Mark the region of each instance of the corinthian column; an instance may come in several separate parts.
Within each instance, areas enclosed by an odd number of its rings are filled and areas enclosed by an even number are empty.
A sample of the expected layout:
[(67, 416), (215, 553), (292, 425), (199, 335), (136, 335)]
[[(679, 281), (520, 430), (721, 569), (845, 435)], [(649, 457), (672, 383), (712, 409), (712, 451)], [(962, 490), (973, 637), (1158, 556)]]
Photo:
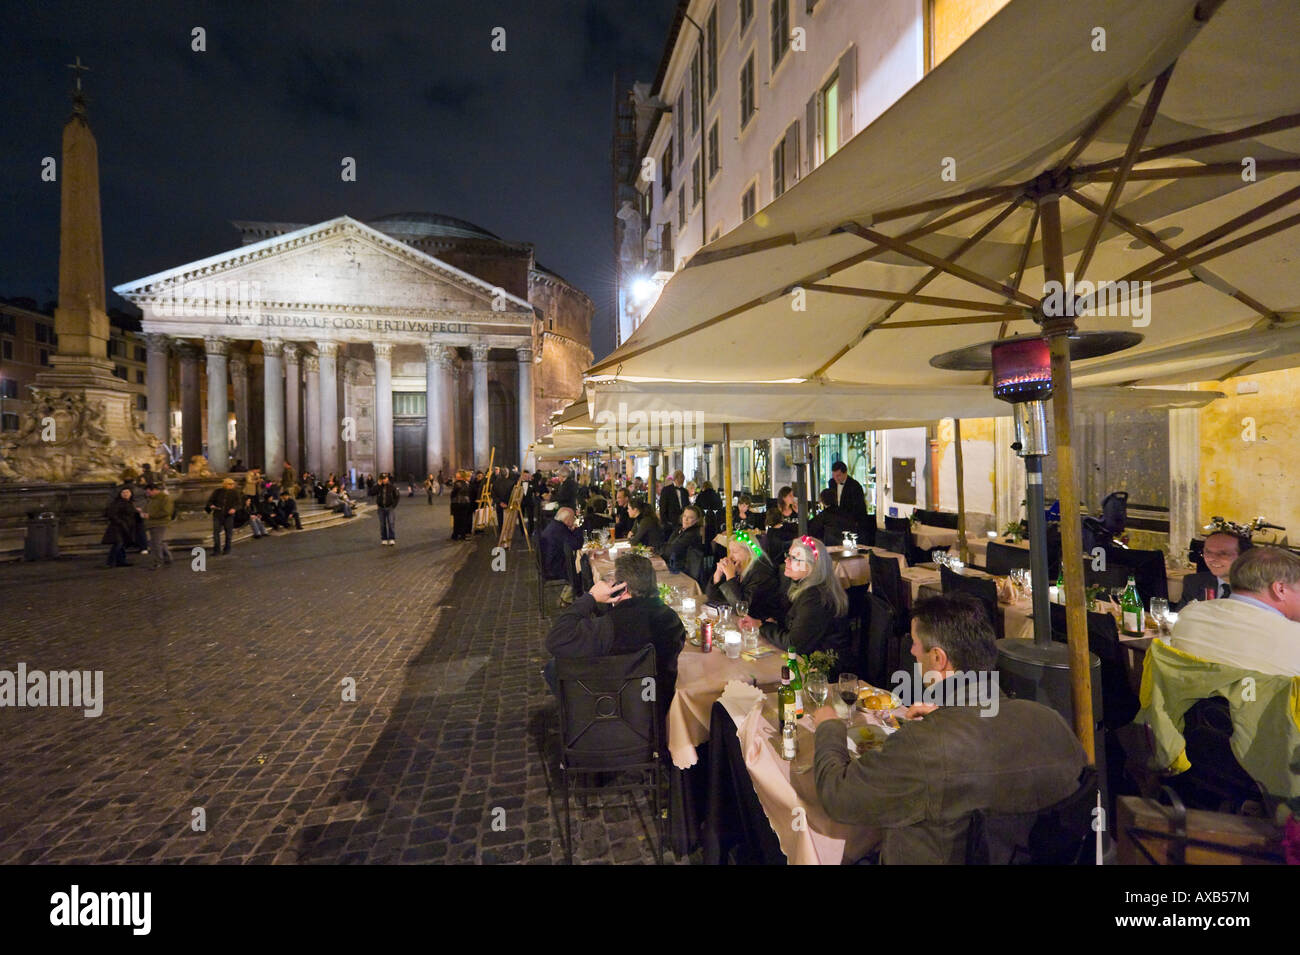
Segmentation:
[(183, 454), (182, 471), (187, 470), (193, 456), (202, 454), (202, 422), (200, 404), (199, 360), (202, 353), (192, 344), (185, 343), (177, 346), (180, 362), (180, 380), (182, 411), (182, 438)]
[(471, 346), (473, 383), (473, 446), (474, 454), (473, 467), (484, 468), (488, 465), (489, 451), (489, 422), (487, 368), (488, 345), (482, 344), (475, 344)]
[(533, 350), (530, 346), (516, 349), (518, 361), (518, 410), (519, 460), (521, 469), (532, 469), (534, 463), (528, 449), (533, 442), (535, 425), (534, 396), (532, 377)]
[(218, 473), (229, 472), (229, 456), (227, 374), (228, 340), (219, 338), (204, 338), (205, 345), (208, 385), (207, 389), (208, 403), (208, 459), (211, 469)]
[(454, 427), (451, 386), (451, 372), (452, 356), (447, 347), (440, 343), (424, 343), (426, 362), (426, 465), (428, 473), (436, 475), (443, 469), (450, 471), (454, 469), (454, 455), (451, 450), (454, 440)]
[(331, 341), (317, 341), (320, 384), (319, 407), (319, 440), (322, 474), (339, 471), (339, 445), (341, 424), (338, 412), (338, 372), (337, 365), (338, 343)]
[(248, 370), (249, 366), (247, 352), (237, 351), (230, 355), (229, 368), (234, 400), (236, 423), (236, 451), (245, 468), (251, 468), (253, 462), (249, 437), (249, 420), (250, 410)]
[(374, 354), (375, 380), (375, 421), (376, 467), (379, 472), (392, 472), (394, 464), (393, 408), (392, 391), (392, 344), (387, 342), (377, 342), (373, 344)]
[(285, 459), (284, 437), (285, 421), (285, 391), (283, 385), (281, 366), (282, 362), (283, 342), (277, 339), (263, 340), (264, 371), (263, 392), (264, 418), (264, 472), (268, 476), (279, 473)]
[(304, 438), (307, 469), (314, 475), (319, 475), (321, 467), (320, 422), (320, 387), (319, 358), (314, 355), (306, 355), (303, 360), (306, 376), (306, 388), (305, 429)]
[(169, 400), (168, 396), (169, 360), (169, 337), (161, 334), (145, 334), (147, 353), (147, 429), (161, 441), (170, 445)]
[(300, 383), (301, 379), (300, 360), (300, 349), (296, 344), (284, 344), (283, 352), (285, 371), (284, 388), (285, 460), (289, 461), (297, 471), (303, 466), (300, 424)]

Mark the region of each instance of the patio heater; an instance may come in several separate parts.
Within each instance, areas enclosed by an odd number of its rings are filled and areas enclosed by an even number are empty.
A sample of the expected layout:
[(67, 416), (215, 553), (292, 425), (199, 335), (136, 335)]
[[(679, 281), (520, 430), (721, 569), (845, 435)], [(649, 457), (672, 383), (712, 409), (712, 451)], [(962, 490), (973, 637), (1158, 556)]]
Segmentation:
[(792, 463), (795, 469), (795, 489), (798, 506), (798, 525), (800, 535), (807, 535), (808, 511), (806, 468), (809, 456), (809, 436), (813, 429), (813, 422), (783, 422), (783, 431), (791, 446)]

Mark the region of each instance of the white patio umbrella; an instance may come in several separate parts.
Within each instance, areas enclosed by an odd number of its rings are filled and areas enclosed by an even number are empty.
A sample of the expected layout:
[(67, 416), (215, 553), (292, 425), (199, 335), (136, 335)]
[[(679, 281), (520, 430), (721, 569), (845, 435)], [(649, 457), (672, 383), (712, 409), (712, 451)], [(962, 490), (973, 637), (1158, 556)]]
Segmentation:
[[(592, 376), (740, 382), (798, 380), (915, 387), (987, 383), (984, 371), (949, 372), (930, 365), (935, 354), (1014, 334), (1046, 335), (1052, 344), (1057, 456), (1062, 514), (1078, 513), (1078, 495), (1070, 429), (1074, 397), (1067, 337), (1074, 329), (1141, 332), (1137, 348), (1079, 362), (1079, 380), (1104, 384), (1186, 381), (1296, 363), (1300, 316), (1300, 270), (1295, 270), (1300, 170), (1300, 4), (1244, 0), (1073, 0), (1069, 4), (1012, 0), (979, 31), (837, 154), (749, 221), (703, 249), (668, 283), (650, 316), (620, 348), (589, 370)], [(1068, 560), (1066, 582), (1074, 718), (1080, 738), (1091, 753), (1092, 725), (1082, 568)], [(1075, 317), (1075, 290), (1097, 280), (1107, 282), (1109, 313)], [(1078, 523), (1066, 520), (1061, 531), (1066, 553), (1081, 552)]]

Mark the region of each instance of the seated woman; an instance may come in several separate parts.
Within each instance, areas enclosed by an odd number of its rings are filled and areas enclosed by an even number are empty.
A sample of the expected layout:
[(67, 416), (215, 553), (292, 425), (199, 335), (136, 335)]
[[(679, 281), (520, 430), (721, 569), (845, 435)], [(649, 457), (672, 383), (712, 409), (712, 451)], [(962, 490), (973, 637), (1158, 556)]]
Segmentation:
[(641, 498), (633, 498), (628, 505), (628, 515), (633, 521), (633, 528), (628, 539), (632, 545), (643, 545), (657, 550), (663, 543), (663, 532), (660, 524), (656, 516)]
[(735, 533), (728, 544), (726, 557), (719, 561), (707, 590), (706, 597), (710, 602), (725, 602), (734, 608), (740, 602), (748, 603), (748, 615), (760, 621), (770, 617), (775, 618), (783, 612), (780, 579), (776, 570), (755, 540), (744, 529)]
[(697, 551), (701, 557), (707, 555), (708, 550), (704, 535), (702, 515), (700, 509), (693, 505), (689, 505), (683, 510), (681, 526), (659, 550), (660, 556), (664, 558), (670, 570), (674, 572), (680, 572), (686, 568), (688, 552)]
[(836, 491), (826, 488), (821, 491), (819, 497), (822, 509), (815, 517), (808, 521), (808, 535), (832, 545), (842, 544), (844, 532), (858, 533), (858, 523), (836, 503)]
[(752, 499), (749, 494), (743, 493), (739, 495), (737, 506), (733, 508), (733, 527), (739, 529), (763, 530), (764, 526), (763, 514), (751, 511)]
[(722, 497), (710, 482), (706, 480), (702, 484), (699, 492), (694, 502), (696, 506), (703, 510), (708, 511), (712, 510), (721, 511), (723, 507)]
[(766, 532), (765, 536), (767, 553), (774, 566), (780, 565), (791, 543), (798, 535), (797, 512), (794, 521), (782, 513), (781, 508), (777, 506), (768, 508), (766, 515)]
[(806, 535), (796, 539), (790, 546), (784, 565), (784, 576), (790, 582), (783, 601), (785, 612), (781, 618), (768, 619), (761, 627), (762, 635), (776, 646), (788, 648), (803, 656), (819, 650), (834, 650), (843, 664), (850, 660), (851, 637), (846, 617), (848, 604), (847, 596), (834, 573), (831, 559), (822, 542)]

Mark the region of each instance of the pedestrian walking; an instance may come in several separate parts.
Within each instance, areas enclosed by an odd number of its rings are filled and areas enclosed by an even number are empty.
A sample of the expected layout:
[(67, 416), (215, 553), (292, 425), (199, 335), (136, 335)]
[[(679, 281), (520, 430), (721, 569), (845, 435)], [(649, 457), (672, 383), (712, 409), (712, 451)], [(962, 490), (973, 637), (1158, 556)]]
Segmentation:
[(132, 491), (125, 487), (119, 490), (119, 495), (107, 505), (104, 515), (108, 524), (102, 542), (110, 545), (106, 566), (110, 567), (131, 566), (126, 559), (126, 547), (135, 541), (136, 523), (138, 516), (137, 509), (132, 500)]
[(174, 503), (163, 485), (154, 484), (147, 487), (147, 497), (146, 524), (149, 536), (149, 550), (152, 556), (150, 569), (155, 570), (163, 564), (171, 564), (172, 556), (166, 540), (168, 526), (174, 515)]
[[(235, 516), (242, 503), (233, 478), (225, 478), (221, 486), (213, 491), (205, 508), (213, 517), (213, 554), (229, 554), (235, 523)], [(224, 550), (221, 545), (221, 532), (224, 528), (225, 535)]]
[(467, 478), (469, 472), (457, 472), (451, 491), (450, 500), (450, 507), (453, 524), (452, 540), (468, 540), (472, 533), (472, 517), (475, 504), (471, 494), (470, 484)]
[(435, 479), (433, 474), (429, 473), (423, 485), (427, 495), (427, 503), (431, 506), (433, 503), (433, 499), (435, 492)]
[(395, 546), (395, 528), (394, 511), (400, 500), (400, 494), (396, 486), (391, 482), (391, 476), (387, 473), (382, 473), (376, 486), (375, 498), (378, 507), (381, 537), (381, 545), (390, 546)]

